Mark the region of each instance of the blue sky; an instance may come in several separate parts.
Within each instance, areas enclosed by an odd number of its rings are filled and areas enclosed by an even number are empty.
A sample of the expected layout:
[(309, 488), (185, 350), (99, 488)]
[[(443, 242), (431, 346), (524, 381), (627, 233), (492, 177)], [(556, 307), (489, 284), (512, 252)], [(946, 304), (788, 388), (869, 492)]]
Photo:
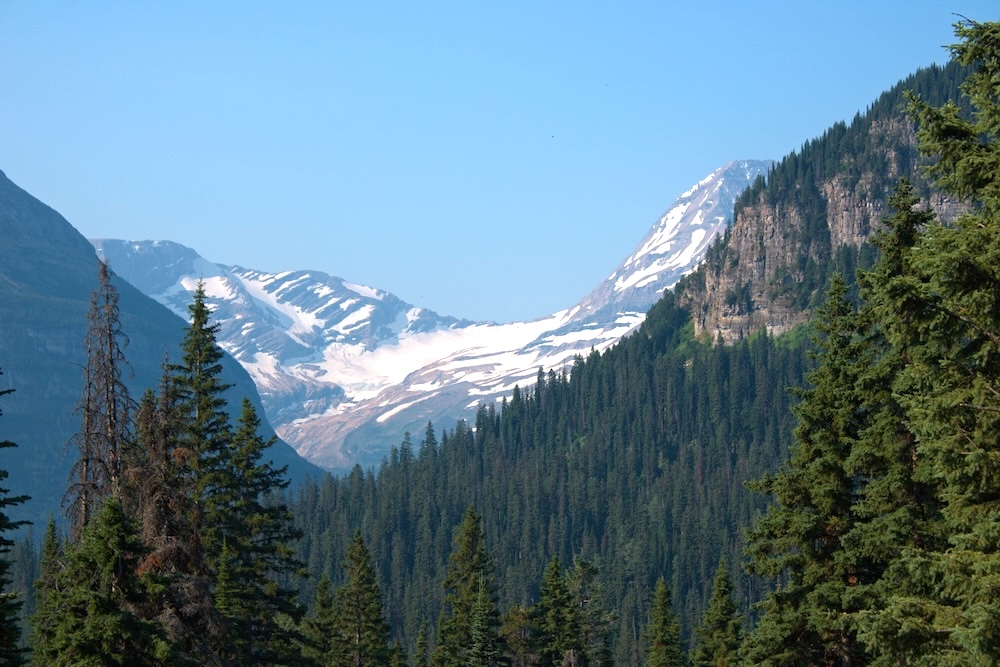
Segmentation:
[(193, 2), (0, 0), (0, 169), (91, 237), (173, 240), (193, 247), (210, 260), (266, 270), (314, 269), (393, 292), (403, 300), (449, 315), (500, 322), (537, 318), (576, 303), (625, 258), (677, 195), (716, 168), (733, 159), (778, 159), (839, 120), (848, 120), (894, 83), (921, 66), (946, 62), (957, 13), (979, 21), (998, 18), (993, 1), (689, 2)]

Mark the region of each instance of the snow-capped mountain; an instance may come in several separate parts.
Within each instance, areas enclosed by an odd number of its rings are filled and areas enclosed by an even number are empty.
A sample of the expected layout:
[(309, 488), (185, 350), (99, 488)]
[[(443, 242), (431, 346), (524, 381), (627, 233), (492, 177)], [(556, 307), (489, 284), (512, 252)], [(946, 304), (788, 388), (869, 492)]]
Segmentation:
[(118, 275), (186, 318), (191, 294), (200, 279), (220, 328), (219, 341), (248, 371), (257, 384), (269, 421), (281, 437), (314, 463), (336, 470), (377, 462), (406, 430), (421, 433), (428, 420), (440, 427), (459, 418), (471, 418), (479, 405), (507, 396), (514, 386), (533, 384), (539, 368), (559, 371), (572, 365), (575, 356), (605, 349), (638, 325), (661, 294), (698, 265), (710, 243), (725, 228), (737, 195), (769, 167), (769, 161), (739, 161), (716, 170), (678, 198), (629, 257), (601, 285), (573, 307), (536, 321), (505, 324), (479, 323), (444, 316), (411, 305), (382, 290), (356, 285), (318, 271), (266, 272), (208, 262), (191, 249), (172, 242), (97, 240), (92, 242)]

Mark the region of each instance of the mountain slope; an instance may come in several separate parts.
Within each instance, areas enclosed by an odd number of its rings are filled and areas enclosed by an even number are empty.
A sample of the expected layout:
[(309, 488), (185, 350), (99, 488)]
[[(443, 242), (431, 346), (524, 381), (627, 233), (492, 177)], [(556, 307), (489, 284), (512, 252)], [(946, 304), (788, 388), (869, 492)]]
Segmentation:
[[(43, 525), (49, 513), (59, 507), (73, 453), (64, 448), (79, 426), (74, 407), (81, 396), (87, 309), (91, 291), (97, 284), (97, 260), (92, 246), (59, 214), (15, 185), (0, 171), (0, 317), (0, 387), (16, 389), (1, 404), (0, 439), (11, 439), (19, 447), (5, 451), (0, 466), (10, 471), (12, 492), (30, 494), (33, 500), (21, 508), (27, 517)], [(157, 387), (165, 354), (176, 358), (185, 323), (123, 280), (114, 280), (120, 294), (121, 323), (130, 341), (124, 352), (135, 373), (130, 385), (136, 398), (147, 387)], [(241, 367), (230, 359), (225, 362), (224, 381), (235, 385), (229, 396), (234, 410), (238, 410), (241, 396), (247, 395), (260, 406), (253, 382)], [(280, 443), (269, 451), (278, 465), (289, 465), (290, 474), (298, 479), (319, 471), (296, 455), (286, 444)]]
[(221, 344), (249, 371), (260, 391), (267, 414), (281, 436), (309, 459), (331, 469), (347, 469), (355, 463), (376, 464), (406, 429), (418, 433), (428, 421), (445, 424), (472, 416), (476, 407), (508, 395), (514, 386), (533, 383), (539, 368), (563, 370), (579, 355), (605, 349), (637, 326), (660, 295), (696, 266), (715, 237), (725, 228), (736, 196), (767, 169), (769, 162), (742, 161), (721, 167), (680, 196), (630, 255), (604, 282), (575, 306), (532, 322), (478, 323), (447, 317), (407, 304), (384, 291), (356, 285), (317, 271), (267, 273), (242, 267), (211, 264), (192, 250), (174, 243), (95, 240), (94, 245), (116, 272), (180, 315), (197, 281), (202, 279), (221, 330)]

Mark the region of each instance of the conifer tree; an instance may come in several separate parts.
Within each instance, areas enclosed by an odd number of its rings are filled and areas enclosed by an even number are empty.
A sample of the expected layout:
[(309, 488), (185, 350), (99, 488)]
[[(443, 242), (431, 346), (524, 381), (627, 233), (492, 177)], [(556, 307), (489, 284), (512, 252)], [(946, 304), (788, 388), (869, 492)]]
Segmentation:
[(335, 600), (337, 619), (337, 632), (332, 664), (345, 667), (374, 667), (387, 664), (390, 657), (390, 650), (388, 645), (389, 627), (384, 618), (382, 600), (376, 574), (371, 564), (370, 556), (360, 532), (356, 531), (350, 547), (341, 565), (346, 576), (346, 583), (337, 589)]
[(834, 276), (826, 301), (817, 313), (817, 368), (807, 376), (812, 386), (800, 392), (801, 401), (794, 410), (799, 421), (790, 458), (777, 474), (765, 478), (751, 487), (773, 495), (775, 502), (748, 534), (748, 571), (770, 578), (781, 585), (767, 595), (760, 620), (743, 645), (744, 655), (755, 665), (838, 665), (845, 661), (860, 665), (864, 652), (852, 630), (843, 623), (845, 592), (859, 576), (857, 561), (842, 550), (842, 537), (851, 530), (856, 483), (844, 466), (861, 429), (856, 385), (858, 376), (858, 324), (856, 312), (846, 299), (847, 287), (839, 276)]
[[(21, 504), (27, 500), (27, 496), (12, 496), (9, 489), (0, 487), (0, 665), (20, 665), (24, 663), (24, 652), (20, 644), (21, 633), (19, 621), (22, 602), (17, 595), (10, 591), (12, 562), (10, 554), (15, 543), (10, 533), (27, 522), (10, 519), (8, 508)], [(0, 440), (0, 449), (15, 447), (15, 443), (5, 440)], [(8, 472), (0, 468), (0, 485), (8, 478)], [(12, 390), (0, 390), (0, 397), (9, 394)]]
[(174, 368), (180, 411), (180, 446), (189, 453), (185, 456), (192, 480), (194, 507), (193, 525), (199, 542), (204, 550), (206, 563), (218, 562), (227, 523), (225, 493), (233, 487), (229, 464), (231, 430), (224, 392), (231, 387), (221, 381), (223, 353), (215, 341), (220, 326), (211, 322), (203, 284), (199, 281), (189, 308), (191, 319), (183, 340), (181, 363)]
[(478, 594), (473, 610), (471, 621), (471, 643), (469, 647), (467, 664), (471, 667), (495, 667), (500, 664), (501, 655), (500, 646), (500, 641), (495, 628), (491, 626), (491, 615), (494, 609), (494, 605), (488, 594), (485, 583), (485, 578), (481, 576)]
[(329, 577), (325, 574), (320, 578), (314, 593), (312, 608), (308, 617), (304, 619), (302, 633), (303, 656), (317, 665), (324, 666), (328, 663), (328, 658), (333, 655), (334, 647), (334, 638), (338, 630), (333, 588)]
[(720, 560), (708, 605), (700, 624), (695, 630), (695, 645), (691, 660), (691, 667), (733, 667), (737, 666), (742, 629), (742, 618), (732, 596), (732, 586), (724, 560)]
[(900, 585), (881, 610), (861, 618), (867, 624), (866, 637), (874, 646), (886, 642), (893, 652), (883, 660), (942, 665), (983, 665), (1000, 663), (1000, 598), (995, 594), (1000, 576), (1000, 498), (995, 490), (1000, 470), (1000, 284), (1000, 82), (1000, 24), (963, 20), (955, 26), (961, 42), (951, 48), (956, 61), (972, 69), (962, 88), (974, 110), (969, 120), (953, 102), (937, 108), (913, 97), (912, 112), (917, 121), (920, 150), (933, 158), (930, 173), (947, 193), (972, 204), (952, 225), (930, 224), (917, 235), (906, 272), (895, 284), (899, 307), (893, 320), (894, 344), (906, 347), (910, 357), (894, 383), (916, 443), (916, 452), (938, 494), (949, 543), (944, 549), (918, 543), (903, 549), (891, 573)]
[(32, 637), (32, 664), (36, 667), (47, 667), (56, 664), (57, 653), (56, 632), (60, 616), (60, 606), (64, 600), (56, 583), (64, 566), (62, 550), (58, 539), (54, 517), (50, 517), (41, 547), (39, 569), (40, 575), (34, 584), (35, 590), (35, 614), (31, 617)]
[(426, 624), (425, 622), (421, 622), (416, 641), (416, 650), (415, 663), (416, 667), (427, 667), (428, 661), (427, 663), (428, 650), (427, 643)]
[[(259, 436), (260, 422), (250, 401), (244, 398), (240, 418), (228, 449), (226, 463), (229, 468), (222, 478), (228, 482), (213, 493), (213, 504), (224, 523), (221, 527), (224, 547), (217, 571), (217, 606), (228, 623), (228, 632), (238, 646), (237, 654), (243, 662), (274, 665), (283, 664), (295, 651), (296, 639), (291, 631), (279, 623), (283, 617), (298, 621), (301, 613), (295, 599), (296, 592), (281, 582), (284, 577), (295, 577), (302, 567), (294, 554), (293, 542), (300, 537), (300, 532), (294, 528), (288, 508), (278, 497), (278, 493), (288, 486), (284, 468), (277, 469), (263, 457), (276, 438), (265, 441)], [(228, 580), (226, 587), (222, 587), (223, 566)], [(225, 595), (225, 608), (219, 603)]]
[(491, 607), (484, 622), (494, 635), (499, 627), (499, 614), (496, 607), (492, 557), (486, 549), (481, 516), (470, 506), (466, 511), (456, 533), (454, 548), (443, 584), (446, 594), (444, 599), (445, 605), (438, 628), (438, 640), (433, 653), (431, 662), (434, 667), (460, 667), (466, 663), (468, 650), (471, 643), (471, 621), (482, 582)]
[(679, 622), (672, 608), (670, 591), (662, 577), (657, 580), (648, 624), (646, 631), (648, 642), (647, 654), (645, 663), (646, 667), (683, 667), (687, 664), (681, 642)]
[(60, 597), (55, 613), (48, 616), (53, 635), (45, 639), (44, 651), (50, 656), (52, 665), (89, 665), (133, 667), (176, 665), (178, 657), (159, 624), (142, 618), (142, 609), (162, 588), (162, 583), (151, 577), (137, 574), (137, 567), (145, 548), (138, 539), (134, 524), (124, 513), (116, 497), (104, 500), (99, 512), (84, 529), (80, 543), (69, 548), (65, 568), (55, 575), (56, 586), (52, 593)]
[(539, 665), (547, 667), (559, 667), (567, 660), (576, 665), (583, 658), (584, 648), (581, 638), (581, 627), (578, 613), (567, 587), (559, 558), (553, 557), (547, 566), (541, 586), (539, 602), (535, 611), (539, 647), (538, 654)]

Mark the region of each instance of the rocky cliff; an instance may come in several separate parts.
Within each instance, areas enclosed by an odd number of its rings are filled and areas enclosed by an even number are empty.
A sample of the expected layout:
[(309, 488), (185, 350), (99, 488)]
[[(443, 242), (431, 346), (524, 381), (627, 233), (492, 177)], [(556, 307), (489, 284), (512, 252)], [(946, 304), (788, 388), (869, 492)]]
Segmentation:
[(943, 221), (952, 220), (962, 209), (962, 203), (942, 196), (924, 177), (913, 123), (906, 116), (908, 89), (934, 105), (960, 97), (962, 70), (955, 65), (923, 69), (884, 94), (865, 114), (856, 116), (850, 125), (841, 122), (777, 164), (736, 202), (733, 224), (726, 237), (710, 251), (703, 267), (681, 288), (681, 301), (690, 307), (697, 334), (729, 342), (763, 329), (777, 335), (804, 321), (823, 296), (828, 275), (835, 270), (849, 276), (872, 256), (867, 240), (891, 212), (886, 201), (900, 178), (908, 178)]

